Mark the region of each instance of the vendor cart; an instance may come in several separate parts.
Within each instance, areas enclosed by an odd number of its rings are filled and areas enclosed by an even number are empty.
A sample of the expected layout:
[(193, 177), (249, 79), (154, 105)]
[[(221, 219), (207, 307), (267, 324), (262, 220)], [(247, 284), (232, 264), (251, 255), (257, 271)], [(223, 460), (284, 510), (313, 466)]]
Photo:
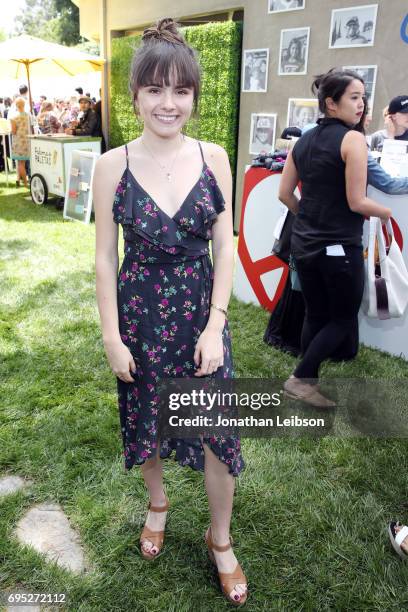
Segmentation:
[(92, 152), (100, 154), (101, 144), (101, 138), (86, 136), (73, 136), (62, 134), (55, 134), (51, 135), (36, 135), (30, 136), (31, 142), (31, 149), (30, 162), (31, 170), (30, 191), (32, 200), (36, 204), (41, 205), (46, 203), (50, 194), (64, 198), (66, 191), (72, 151), (79, 150)]

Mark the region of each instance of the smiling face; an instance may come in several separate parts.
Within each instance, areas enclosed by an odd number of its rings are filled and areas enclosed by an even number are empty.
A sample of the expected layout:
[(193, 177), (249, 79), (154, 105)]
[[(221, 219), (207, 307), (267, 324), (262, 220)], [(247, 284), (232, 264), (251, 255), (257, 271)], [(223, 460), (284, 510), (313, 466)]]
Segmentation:
[(164, 137), (174, 137), (183, 127), (190, 117), (192, 112), (194, 100), (194, 91), (193, 87), (187, 87), (180, 83), (177, 83), (175, 76), (169, 78), (169, 86), (162, 83), (152, 83), (139, 89), (135, 102), (141, 117), (144, 122), (144, 127), (159, 136)]
[(352, 126), (358, 124), (363, 114), (365, 105), (364, 103), (365, 91), (363, 83), (357, 79), (353, 79), (345, 89), (343, 94), (337, 103), (330, 98), (326, 99), (327, 116), (331, 117), (335, 117), (342, 120), (347, 124)]

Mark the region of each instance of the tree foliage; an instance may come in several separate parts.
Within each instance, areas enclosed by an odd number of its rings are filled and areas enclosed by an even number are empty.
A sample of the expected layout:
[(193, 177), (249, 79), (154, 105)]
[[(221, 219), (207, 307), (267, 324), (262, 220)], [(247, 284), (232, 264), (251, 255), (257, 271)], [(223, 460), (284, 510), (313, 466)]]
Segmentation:
[(79, 9), (69, 0), (26, 0), (25, 5), (15, 19), (15, 33), (19, 35), (22, 34), (28, 34), (52, 42), (69, 46), (76, 45), (84, 40), (79, 35)]

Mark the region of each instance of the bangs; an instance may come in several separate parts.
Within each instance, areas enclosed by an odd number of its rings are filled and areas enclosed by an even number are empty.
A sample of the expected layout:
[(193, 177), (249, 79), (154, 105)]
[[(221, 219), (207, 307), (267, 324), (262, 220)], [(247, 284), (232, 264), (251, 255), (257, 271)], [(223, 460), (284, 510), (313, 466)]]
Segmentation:
[(130, 83), (131, 90), (135, 96), (139, 89), (150, 85), (167, 86), (174, 85), (178, 87), (194, 88), (194, 99), (196, 104), (198, 99), (200, 90), (200, 72), (197, 61), (193, 53), (186, 47), (178, 44), (156, 43), (147, 46), (139, 52), (136, 52), (132, 68)]

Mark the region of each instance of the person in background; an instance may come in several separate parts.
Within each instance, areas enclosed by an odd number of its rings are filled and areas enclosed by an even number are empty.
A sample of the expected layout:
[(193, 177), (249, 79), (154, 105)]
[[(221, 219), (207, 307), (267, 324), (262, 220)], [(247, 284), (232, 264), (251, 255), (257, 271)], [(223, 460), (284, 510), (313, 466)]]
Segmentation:
[(73, 122), (77, 121), (79, 108), (77, 108), (76, 103), (76, 99), (73, 105), (71, 104), (72, 98), (68, 97), (63, 100), (63, 103), (59, 104), (59, 108), (60, 112), (57, 116), (59, 121), (61, 125), (59, 131), (64, 133), (66, 128), (70, 127)]
[(12, 134), (12, 159), (17, 160), (17, 175), (16, 186), (20, 187), (20, 180), (22, 180), (26, 188), (28, 185), (25, 163), (30, 157), (30, 145), (28, 136), (31, 132), (31, 115), (25, 111), (25, 107), (26, 103), (24, 98), (17, 98), (15, 102), (17, 113), (11, 118)]
[(61, 124), (58, 119), (54, 110), (54, 107), (51, 101), (45, 100), (42, 105), (40, 112), (38, 115), (38, 124), (41, 134), (49, 134), (58, 133)]
[(92, 100), (88, 97), (84, 96), (80, 96), (79, 100), (81, 116), (79, 120), (73, 122), (72, 127), (66, 128), (64, 133), (79, 136), (88, 136), (101, 137), (102, 135), (100, 122), (97, 113), (91, 108)]
[[(287, 158), (280, 183), (279, 198), (295, 216), (292, 233), (291, 250), (306, 305), (306, 313), (302, 333), (302, 358), (294, 372), (284, 385), (286, 395), (326, 409), (335, 404), (323, 396), (317, 386), (320, 365), (326, 359), (331, 357), (353, 331), (363, 295), (364, 281), (364, 264), (362, 244), (362, 230), (365, 216), (376, 216), (385, 221), (391, 217), (391, 210), (366, 197), (367, 173), (367, 145), (362, 133), (365, 110), (365, 89), (363, 79), (352, 70), (332, 70), (316, 78), (312, 90), (317, 93), (320, 111), (324, 114), (317, 127), (305, 133), (297, 142)], [(300, 180), (302, 184), (301, 200), (293, 194)]]
[(47, 100), (45, 99), (47, 99), (45, 95), (42, 95), (38, 98), (40, 99), (36, 102), (35, 102), (33, 106), (35, 115), (38, 115), (41, 109), (42, 104)]
[(59, 122), (61, 123), (61, 119), (66, 111), (67, 107), (66, 99), (60, 97), (55, 99), (55, 103), (54, 110), (56, 116)]
[(24, 111), (31, 114), (30, 102), (29, 104), (28, 87), (25, 85), (21, 85), (19, 88), (19, 93), (14, 96), (13, 102), (10, 109), (10, 119), (14, 115), (19, 113), (16, 104), (16, 100), (19, 98), (23, 98), (25, 106)]
[[(301, 334), (305, 313), (305, 308), (300, 286), (293, 290), (290, 274), (281, 297), (271, 314), (264, 336), (264, 341), (268, 344), (297, 356), (301, 353)], [(369, 151), (368, 153), (367, 180), (368, 184), (389, 195), (408, 195), (408, 177), (393, 177), (387, 173)], [(357, 315), (350, 333), (344, 342), (330, 358), (335, 361), (351, 360), (357, 356), (359, 348), (359, 327)], [(317, 127), (316, 123), (305, 126), (302, 131), (302, 135), (310, 129)], [(367, 119), (364, 119), (364, 128), (367, 128)], [(293, 260), (289, 266), (294, 270)], [(288, 130), (297, 128), (286, 128)], [(285, 138), (283, 133), (281, 138)]]
[(101, 148), (101, 153), (107, 152), (106, 151), (106, 145), (102, 129), (102, 121), (101, 100), (101, 87), (99, 90), (99, 95), (100, 99), (96, 102), (93, 105), (93, 109), (97, 115), (98, 115), (101, 128), (102, 135)]
[(4, 107), (3, 114), (4, 118), (8, 118), (8, 116), (12, 103), (12, 101), (10, 97), (5, 97), (4, 100)]
[(371, 136), (371, 150), (382, 152), (383, 147), (383, 143), (386, 138), (408, 141), (408, 95), (400, 95), (391, 100), (388, 107), (383, 111), (384, 119), (384, 129), (376, 132)]
[(4, 99), (3, 97), (0, 97), (0, 117), (4, 118), (4, 112), (5, 108)]

